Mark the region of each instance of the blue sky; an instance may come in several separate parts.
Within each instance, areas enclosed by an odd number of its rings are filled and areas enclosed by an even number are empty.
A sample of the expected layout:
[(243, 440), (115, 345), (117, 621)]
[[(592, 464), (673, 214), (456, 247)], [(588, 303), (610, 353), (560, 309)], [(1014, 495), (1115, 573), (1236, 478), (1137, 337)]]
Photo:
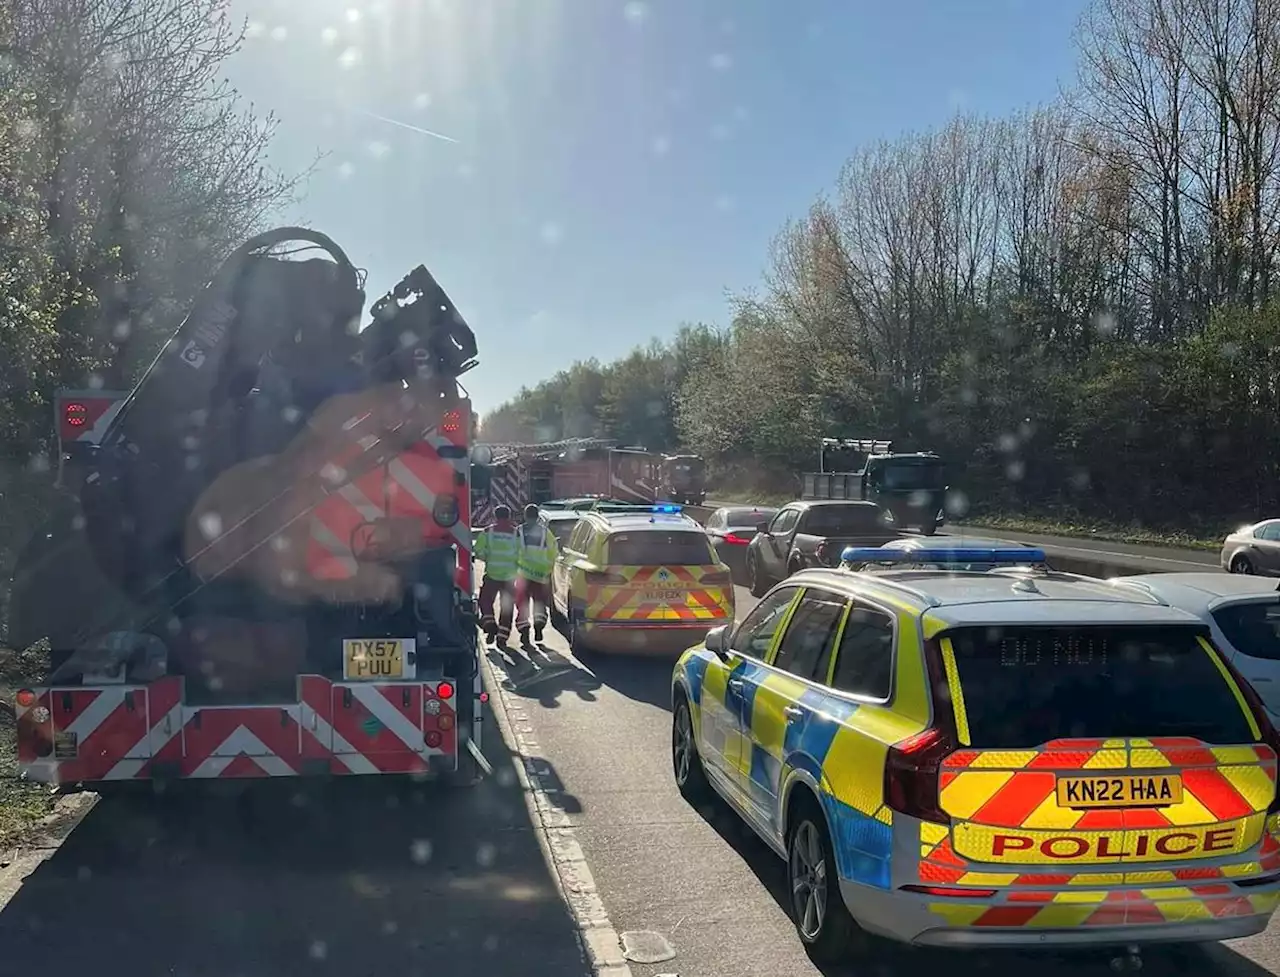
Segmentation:
[(786, 219), (803, 213), (857, 146), (943, 123), (958, 109), (996, 115), (1050, 99), (1074, 78), (1073, 29), (1085, 0), (330, 0), (231, 0), (234, 15), (250, 19), (250, 38), (228, 73), (248, 100), (281, 120), (271, 162), (293, 171), (326, 153), (301, 200), (280, 222), (300, 220), (333, 235), (369, 273), (370, 302), (419, 262), (429, 266), (478, 334), (482, 364), (463, 380), (482, 412), (582, 357), (612, 358), (687, 321), (728, 322), (726, 295), (760, 283), (771, 238)]

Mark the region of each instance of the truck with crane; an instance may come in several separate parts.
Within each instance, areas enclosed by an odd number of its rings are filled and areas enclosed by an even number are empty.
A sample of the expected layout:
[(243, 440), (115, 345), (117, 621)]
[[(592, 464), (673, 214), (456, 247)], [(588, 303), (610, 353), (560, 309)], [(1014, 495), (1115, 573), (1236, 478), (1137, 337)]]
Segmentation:
[[(69, 391), (57, 400), (63, 448), (57, 503), (16, 559), (9, 604), (9, 643), (19, 649), (47, 641), (51, 671), (14, 693), (19, 770), (30, 780), (100, 789), (123, 782), (359, 775), (415, 775), (471, 784), (486, 764), (479, 747), (482, 692), (472, 579), (472, 407), (459, 378), (478, 363), (474, 334), (430, 272), (420, 265), (376, 304), (363, 331), (364, 276), (330, 237), (304, 228), (282, 228), (251, 238), (229, 256), (136, 386), (127, 394)], [(279, 253), (281, 246), (299, 240), (328, 254), (300, 260)]]

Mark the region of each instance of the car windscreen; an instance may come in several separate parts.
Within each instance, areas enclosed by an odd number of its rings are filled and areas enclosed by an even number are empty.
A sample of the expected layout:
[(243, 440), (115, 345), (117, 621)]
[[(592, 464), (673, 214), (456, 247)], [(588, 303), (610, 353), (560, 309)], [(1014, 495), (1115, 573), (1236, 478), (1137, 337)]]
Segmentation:
[(1190, 736), (1218, 746), (1251, 743), (1254, 739), (1242, 707), (1210, 653), (1199, 643), (1197, 629), (1183, 626), (1090, 626), (1064, 627), (1010, 627), (966, 628), (949, 633), (973, 747), (985, 749), (1026, 749), (1060, 738)]
[(577, 519), (558, 519), (556, 520), (548, 520), (548, 526), (561, 547), (565, 546), (578, 523)]
[(883, 512), (876, 505), (819, 506), (810, 510), (804, 520), (801, 531), (816, 536), (848, 536), (883, 533), (887, 530)]
[(606, 549), (606, 564), (613, 566), (705, 566), (716, 563), (706, 533), (686, 531), (655, 531), (621, 532), (609, 537)]
[(908, 461), (904, 460), (871, 465), (869, 476), (878, 487), (888, 490), (922, 490), (940, 489), (944, 487), (944, 468), (938, 461)]
[(728, 528), (755, 531), (760, 523), (770, 521), (776, 513), (777, 509), (762, 509), (745, 508), (726, 510), (724, 514), (724, 523)]
[(1254, 658), (1280, 660), (1280, 601), (1268, 601), (1230, 604), (1212, 611), (1213, 618), (1230, 644), (1243, 655)]

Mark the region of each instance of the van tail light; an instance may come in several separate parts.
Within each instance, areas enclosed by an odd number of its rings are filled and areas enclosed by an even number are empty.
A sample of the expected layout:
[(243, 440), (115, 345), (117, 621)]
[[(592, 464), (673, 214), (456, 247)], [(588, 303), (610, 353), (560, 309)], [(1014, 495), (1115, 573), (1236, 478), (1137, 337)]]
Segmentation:
[[(1259, 694), (1232, 664), (1226, 656), (1216, 649), (1214, 650), (1239, 688), (1259, 728), (1262, 742), (1269, 746), (1277, 755), (1277, 760), (1280, 761), (1280, 737)], [(1268, 809), (1268, 814), (1280, 813), (1280, 790), (1279, 788)]]
[(952, 739), (934, 726), (894, 744), (889, 748), (884, 771), (884, 796), (886, 804), (894, 811), (924, 820), (944, 824), (949, 824), (949, 816), (941, 810), (939, 786), (941, 762), (956, 749)]
[(623, 585), (628, 582), (627, 578), (620, 572), (611, 570), (596, 570), (594, 571), (586, 571), (584, 575), (587, 585)]
[(748, 545), (751, 540), (733, 533), (728, 533), (721, 537), (722, 542), (732, 545)]

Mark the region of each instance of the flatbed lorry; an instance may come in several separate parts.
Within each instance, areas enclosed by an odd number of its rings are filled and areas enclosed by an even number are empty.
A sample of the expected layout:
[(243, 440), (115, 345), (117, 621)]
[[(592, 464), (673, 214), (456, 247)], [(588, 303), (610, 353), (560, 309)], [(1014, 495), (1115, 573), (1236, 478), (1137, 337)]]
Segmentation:
[[(942, 459), (932, 451), (894, 452), (892, 440), (871, 438), (847, 439), (824, 437), (819, 442), (819, 470), (802, 474), (802, 500), (863, 500), (875, 502), (891, 513), (899, 529), (917, 529), (925, 535), (932, 535), (946, 522), (946, 471)], [(857, 458), (857, 466), (834, 467), (850, 456)]]

